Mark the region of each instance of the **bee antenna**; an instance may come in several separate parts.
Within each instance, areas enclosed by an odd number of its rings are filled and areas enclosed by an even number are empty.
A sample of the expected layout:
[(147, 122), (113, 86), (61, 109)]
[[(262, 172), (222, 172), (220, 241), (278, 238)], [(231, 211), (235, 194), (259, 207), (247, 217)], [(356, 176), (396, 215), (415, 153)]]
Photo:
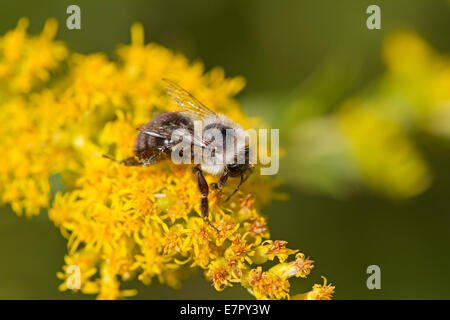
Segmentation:
[(119, 161), (107, 155), (103, 154), (102, 157), (108, 159), (117, 163), (121, 163)]

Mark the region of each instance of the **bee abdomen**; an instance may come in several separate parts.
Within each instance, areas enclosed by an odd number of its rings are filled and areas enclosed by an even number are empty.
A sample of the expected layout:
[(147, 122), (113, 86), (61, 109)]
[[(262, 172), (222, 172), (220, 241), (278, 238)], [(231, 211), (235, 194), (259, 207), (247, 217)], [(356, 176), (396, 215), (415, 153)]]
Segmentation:
[[(151, 120), (142, 127), (135, 141), (133, 153), (138, 156), (150, 150), (154, 150), (167, 145), (170, 141), (171, 136), (174, 130), (178, 127), (182, 127), (191, 128), (193, 125), (191, 120), (179, 112), (167, 112)], [(147, 132), (151, 132), (164, 137), (157, 137), (150, 134)]]

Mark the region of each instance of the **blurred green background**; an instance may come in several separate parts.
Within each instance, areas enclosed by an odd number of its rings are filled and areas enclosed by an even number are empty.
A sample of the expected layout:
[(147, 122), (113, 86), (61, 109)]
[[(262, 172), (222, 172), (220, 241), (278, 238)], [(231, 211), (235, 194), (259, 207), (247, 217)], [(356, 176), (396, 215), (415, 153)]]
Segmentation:
[[(450, 173), (450, 150), (448, 140), (414, 130), (408, 135), (425, 160), (433, 178), (430, 186), (423, 192), (411, 197), (402, 198), (385, 196), (372, 190), (350, 174), (341, 174), (349, 164), (339, 156), (326, 158), (326, 164), (311, 172), (301, 157), (309, 153), (308, 144), (297, 143), (296, 136), (304, 121), (333, 114), (348, 98), (368, 90), (383, 77), (386, 68), (382, 59), (382, 41), (392, 32), (401, 28), (413, 29), (436, 51), (446, 54), (450, 53), (450, 0), (417, 0), (377, 1), (353, 0), (338, 1), (328, 0), (311, 1), (289, 0), (278, 1), (252, 0), (203, 1), (199, 0), (131, 1), (12, 1), (0, 0), (0, 34), (14, 28), (19, 17), (30, 17), (29, 33), (39, 33), (47, 17), (57, 17), (60, 27), (57, 38), (64, 40), (72, 50), (84, 53), (102, 51), (114, 58), (114, 51), (118, 44), (128, 43), (131, 23), (141, 21), (146, 30), (146, 41), (154, 41), (180, 52), (190, 58), (203, 60), (207, 68), (222, 65), (228, 76), (243, 75), (247, 80), (247, 87), (236, 97), (250, 115), (261, 117), (274, 128), (279, 128), (286, 155), (281, 161), (280, 174), (286, 181), (280, 189), (291, 196), (288, 202), (276, 202), (263, 210), (269, 217), (273, 239), (287, 239), (291, 248), (299, 248), (317, 262), (309, 281), (293, 280), (292, 293), (307, 291), (323, 274), (336, 286), (336, 299), (450, 299), (448, 273), (450, 269), (450, 211), (449, 207)], [(44, 213), (31, 219), (18, 218), (8, 207), (2, 207), (0, 214), (0, 299), (94, 298), (86, 295), (57, 292), (56, 272), (62, 268), (66, 242)], [(147, 299), (247, 299), (251, 297), (242, 288), (230, 288), (218, 294), (200, 274), (185, 281), (182, 290), (175, 291), (155, 282), (148, 287), (136, 282), (139, 293), (136, 298)], [(82, 29), (70, 31), (65, 27), (66, 9), (71, 3), (81, 6)], [(367, 30), (366, 25), (366, 7), (377, 3), (381, 8), (382, 30)], [(373, 263), (381, 267), (381, 290), (368, 290), (366, 286), (366, 268)]]

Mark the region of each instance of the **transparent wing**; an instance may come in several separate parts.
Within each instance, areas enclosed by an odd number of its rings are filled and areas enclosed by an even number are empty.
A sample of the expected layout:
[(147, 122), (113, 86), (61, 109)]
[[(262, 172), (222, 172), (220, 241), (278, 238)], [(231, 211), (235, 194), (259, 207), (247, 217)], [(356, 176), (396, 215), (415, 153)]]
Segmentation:
[(137, 128), (137, 130), (145, 134), (159, 138), (166, 139), (170, 139), (173, 131), (179, 128), (183, 128), (179, 125), (175, 126), (176, 125), (165, 125), (163, 126), (159, 125), (155, 125), (147, 124), (141, 126)]
[(188, 127), (178, 124), (153, 125), (146, 124), (136, 129), (143, 133), (157, 138), (166, 139), (172, 142), (168, 145), (171, 146), (180, 142), (184, 139), (194, 145), (204, 148), (208, 146), (210, 142), (206, 141), (200, 137), (196, 136)]
[(176, 101), (177, 105), (185, 112), (193, 118), (196, 119), (201, 119), (213, 117), (216, 118), (218, 115), (208, 108), (199, 101), (191, 94), (173, 82), (166, 79), (162, 79), (166, 84), (166, 91), (169, 96)]

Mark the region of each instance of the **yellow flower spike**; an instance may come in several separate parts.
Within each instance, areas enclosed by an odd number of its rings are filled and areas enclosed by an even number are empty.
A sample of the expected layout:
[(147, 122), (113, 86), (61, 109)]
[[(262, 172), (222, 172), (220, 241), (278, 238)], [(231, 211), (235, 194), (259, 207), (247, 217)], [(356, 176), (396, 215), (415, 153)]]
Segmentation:
[[(102, 157), (106, 154), (119, 160), (131, 156), (137, 127), (152, 119), (156, 112), (173, 111), (173, 106), (164, 89), (162, 78), (171, 78), (190, 91), (213, 110), (223, 113), (247, 128), (258, 127), (258, 120), (250, 119), (243, 113), (234, 97), (246, 84), (242, 77), (226, 78), (222, 68), (215, 68), (205, 74), (202, 62), (191, 63), (183, 56), (154, 43), (145, 44), (142, 25), (133, 23), (131, 45), (121, 45), (117, 52), (120, 61), (110, 61), (105, 54), (83, 55), (68, 51), (64, 44), (53, 40), (57, 23), (49, 20), (40, 36), (32, 37), (26, 35), (27, 20), (21, 20), (16, 30), (0, 38), (0, 92), (2, 99), (0, 107), (1, 138), (0, 144), (0, 201), (10, 204), (15, 212), (29, 215), (38, 214), (42, 208), (49, 208), (49, 217), (67, 240), (68, 253), (62, 271), (57, 275), (62, 281), (59, 290), (67, 290), (68, 268), (73, 265), (81, 267), (81, 293), (96, 294), (99, 299), (116, 299), (134, 295), (135, 291), (120, 290), (120, 282), (135, 278), (147, 285), (155, 280), (178, 289), (184, 279), (201, 269), (217, 291), (236, 284), (245, 287), (259, 299), (289, 299), (289, 281), (275, 272), (256, 268), (255, 264), (278, 258), (281, 263), (298, 250), (286, 249), (286, 242), (268, 240), (270, 234), (266, 219), (261, 214), (260, 207), (275, 198), (276, 182), (254, 174), (229, 203), (222, 202), (220, 193), (210, 193), (210, 218), (218, 233), (205, 222), (199, 209), (200, 197), (197, 185), (189, 166), (163, 162), (146, 167), (125, 167)], [(49, 204), (50, 187), (49, 178), (52, 174), (63, 177), (66, 193), (57, 192), (53, 203)], [(298, 275), (307, 275), (306, 266), (298, 265)], [(59, 65), (67, 62), (67, 68), (56, 74)], [(28, 54), (37, 50), (43, 54), (33, 57)], [(55, 80), (47, 83), (49, 75), (54, 73)], [(296, 262), (306, 259), (298, 255)]]

